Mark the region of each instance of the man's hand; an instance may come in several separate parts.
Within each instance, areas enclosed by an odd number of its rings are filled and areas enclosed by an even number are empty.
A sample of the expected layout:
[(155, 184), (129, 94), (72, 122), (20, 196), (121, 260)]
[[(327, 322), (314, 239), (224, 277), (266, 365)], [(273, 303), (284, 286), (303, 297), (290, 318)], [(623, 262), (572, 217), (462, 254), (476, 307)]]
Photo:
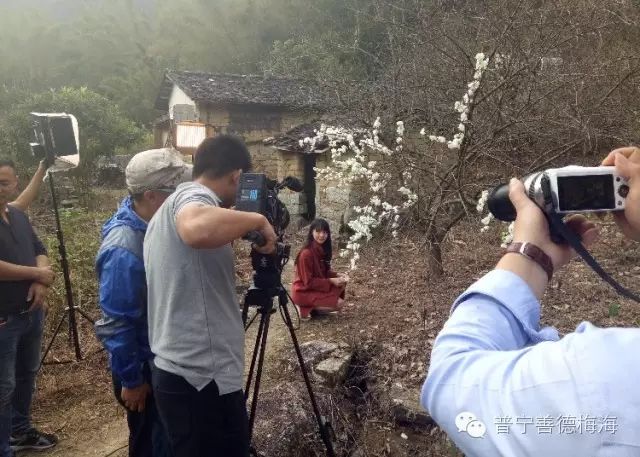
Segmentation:
[[(514, 242), (529, 242), (535, 244), (551, 258), (555, 270), (568, 263), (575, 255), (575, 251), (567, 245), (559, 245), (551, 241), (548, 222), (543, 212), (526, 194), (522, 182), (514, 178), (509, 184), (509, 197), (517, 212), (514, 230)], [(594, 223), (590, 222), (583, 216), (576, 215), (567, 219), (566, 223), (572, 231), (581, 237), (585, 246), (592, 244), (597, 238), (598, 232)]]
[(53, 271), (51, 266), (45, 266), (43, 267), (33, 267), (37, 269), (35, 280), (45, 286), (49, 286), (53, 283), (55, 278), (55, 274)]
[(128, 409), (133, 412), (142, 412), (145, 408), (147, 398), (151, 392), (151, 388), (148, 383), (144, 383), (136, 388), (128, 388), (122, 387), (121, 396), (123, 402)]
[(29, 309), (30, 312), (35, 310), (39, 308), (44, 308), (46, 303), (46, 299), (48, 292), (48, 287), (38, 282), (34, 282), (30, 286), (27, 297), (27, 301), (32, 303)]
[(626, 199), (624, 212), (620, 211), (613, 212), (613, 216), (620, 229), (627, 237), (636, 241), (640, 241), (640, 149), (636, 147), (617, 148), (607, 156), (602, 163), (603, 166), (615, 166), (617, 173), (628, 180), (630, 191)]
[(256, 251), (262, 254), (271, 254), (275, 252), (276, 248), (277, 237), (273, 228), (269, 222), (266, 217), (263, 216), (263, 222), (258, 231), (261, 233), (265, 240), (265, 244), (262, 246), (253, 245)]

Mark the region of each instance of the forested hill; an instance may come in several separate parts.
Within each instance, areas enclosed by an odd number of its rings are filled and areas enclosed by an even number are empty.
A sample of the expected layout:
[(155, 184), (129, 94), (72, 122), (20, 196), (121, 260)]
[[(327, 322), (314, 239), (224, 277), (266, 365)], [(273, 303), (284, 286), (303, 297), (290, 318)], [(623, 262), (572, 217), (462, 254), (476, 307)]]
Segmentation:
[[(130, 117), (141, 124), (148, 124), (155, 116), (152, 106), (161, 77), (166, 68), (238, 73), (261, 73), (266, 70), (277, 73), (294, 73), (298, 76), (347, 76), (354, 79), (372, 75), (368, 60), (375, 58), (378, 51), (370, 26), (359, 18), (372, 4), (363, 0), (322, 0), (311, 2), (303, 0), (0, 0), (0, 108), (5, 108), (26, 95), (54, 88), (85, 86), (111, 99)], [(350, 45), (355, 38), (358, 49)]]

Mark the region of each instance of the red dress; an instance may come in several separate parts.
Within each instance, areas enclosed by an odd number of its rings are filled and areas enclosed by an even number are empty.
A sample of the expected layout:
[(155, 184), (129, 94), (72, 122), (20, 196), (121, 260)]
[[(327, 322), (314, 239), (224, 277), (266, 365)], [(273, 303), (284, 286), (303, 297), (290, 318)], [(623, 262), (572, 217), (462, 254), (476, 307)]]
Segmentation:
[(324, 260), (324, 251), (321, 245), (313, 241), (311, 246), (303, 249), (300, 253), (296, 264), (295, 273), (295, 278), (292, 287), (292, 297), (295, 304), (304, 307), (336, 307), (339, 298), (344, 298), (344, 288), (335, 286), (328, 279), (337, 277), (336, 273), (332, 271)]

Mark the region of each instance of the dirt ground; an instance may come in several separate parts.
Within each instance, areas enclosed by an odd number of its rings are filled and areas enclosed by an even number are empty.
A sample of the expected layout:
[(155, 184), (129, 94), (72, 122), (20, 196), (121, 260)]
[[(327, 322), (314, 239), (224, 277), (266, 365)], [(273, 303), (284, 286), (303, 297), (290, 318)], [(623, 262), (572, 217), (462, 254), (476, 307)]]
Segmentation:
[[(298, 331), (300, 342), (318, 339), (347, 342), (365, 357), (364, 372), (371, 392), (386, 392), (394, 385), (417, 392), (425, 377), (432, 343), (447, 317), (451, 303), (464, 289), (494, 266), (500, 255), (498, 229), (481, 234), (475, 225), (463, 224), (452, 232), (447, 241), (444, 263), (446, 274), (440, 278), (430, 277), (425, 269), (425, 250), (419, 236), (410, 234), (398, 240), (376, 241), (365, 250), (358, 269), (350, 274), (352, 281), (348, 290), (347, 305), (340, 314), (303, 323)], [(106, 357), (100, 350), (90, 325), (82, 323), (80, 331), (85, 360), (68, 364), (45, 366), (39, 379), (33, 418), (38, 426), (60, 435), (60, 444), (48, 454), (72, 457), (89, 456), (125, 456), (127, 432), (124, 413), (113, 399)], [(575, 261), (554, 277), (543, 303), (542, 324), (555, 326), (562, 332), (571, 332), (580, 321), (588, 320), (599, 326), (637, 326), (640, 322), (640, 306), (619, 297), (580, 261)], [(460, 455), (437, 428), (408, 428), (395, 425), (374, 394), (363, 409), (345, 416), (341, 426), (351, 441), (348, 452), (361, 456), (417, 456), (435, 457)], [(639, 247), (618, 236), (613, 224), (605, 223), (602, 228), (602, 241), (592, 250), (604, 267), (626, 286), (637, 289), (640, 282)], [(283, 360), (290, 360), (292, 352), (289, 336), (279, 316), (274, 315), (270, 332), (263, 386), (264, 391), (292, 377), (282, 371)], [(55, 345), (51, 358), (64, 360), (72, 358), (63, 333)], [(246, 281), (250, 273), (247, 260), (239, 257), (238, 270), (241, 282)], [(253, 346), (256, 324), (247, 335), (247, 366)], [(333, 392), (339, 406), (348, 395), (346, 389)], [(98, 315), (95, 305), (85, 305), (92, 316)], [(345, 270), (344, 261), (336, 260), (334, 269)], [(285, 284), (290, 284), (291, 269), (285, 274)], [(301, 241), (298, 233), (295, 245)]]

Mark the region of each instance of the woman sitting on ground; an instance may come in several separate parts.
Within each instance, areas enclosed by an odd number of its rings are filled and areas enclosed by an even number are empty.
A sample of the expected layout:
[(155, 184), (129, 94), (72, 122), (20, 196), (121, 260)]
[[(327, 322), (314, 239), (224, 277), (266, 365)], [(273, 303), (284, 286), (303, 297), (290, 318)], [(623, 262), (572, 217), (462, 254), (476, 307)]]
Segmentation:
[(332, 257), (332, 244), (330, 227), (327, 221), (323, 219), (315, 219), (310, 226), (306, 243), (295, 259), (295, 277), (292, 289), (292, 299), (298, 307), (301, 319), (309, 319), (312, 311), (321, 314), (339, 310), (344, 303), (345, 289), (349, 278), (345, 275), (339, 275), (331, 270), (330, 264)]

